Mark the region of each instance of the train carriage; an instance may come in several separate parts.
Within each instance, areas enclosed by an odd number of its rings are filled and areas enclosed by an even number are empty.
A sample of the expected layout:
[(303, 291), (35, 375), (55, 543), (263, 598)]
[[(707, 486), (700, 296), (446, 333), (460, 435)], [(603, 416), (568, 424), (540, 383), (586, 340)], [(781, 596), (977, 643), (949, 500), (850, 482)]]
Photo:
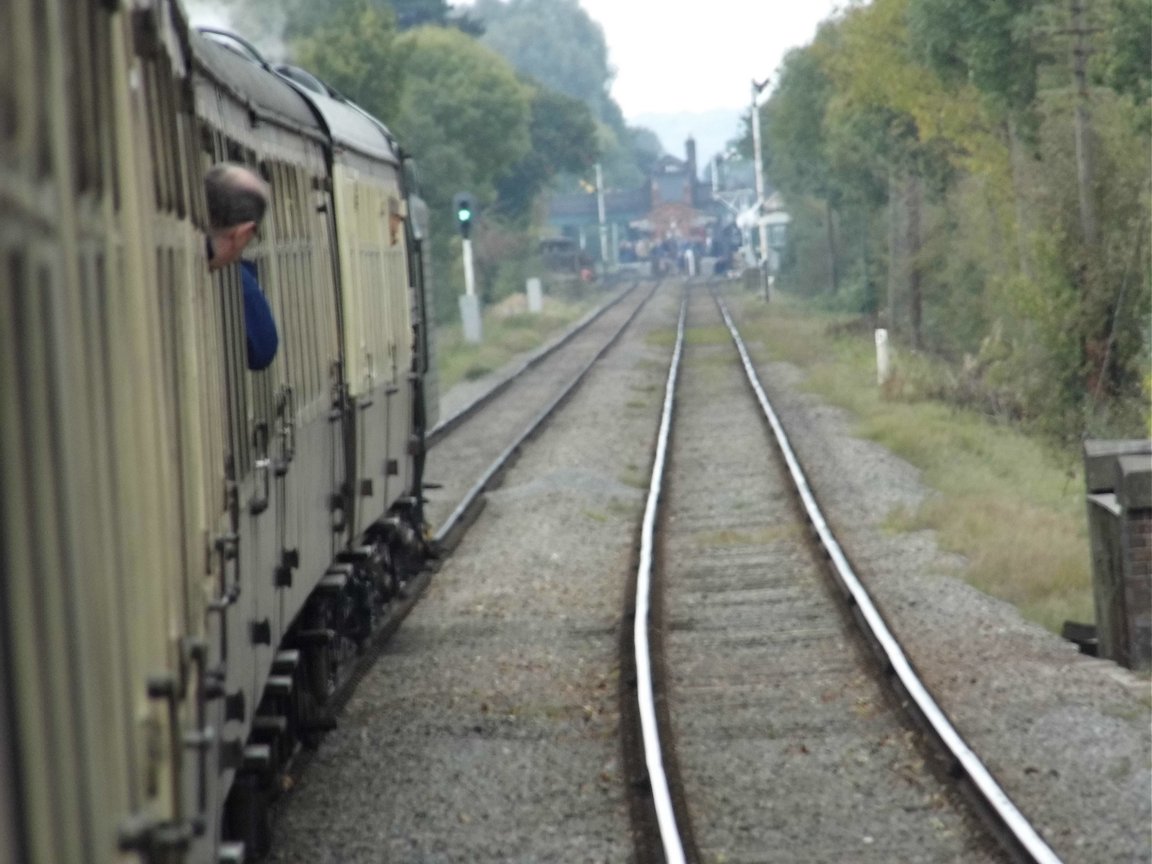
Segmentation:
[[(334, 94), (290, 82), (235, 40), (192, 33), (176, 0), (15, 0), (0, 9), (0, 679), (0, 862), (234, 861), (257, 856), (267, 844), (266, 810), (275, 775), (303, 739), (327, 722), (324, 703), (344, 658), (358, 650), (404, 571), (422, 553), (421, 492), (424, 430), (434, 419), (425, 385), (432, 364), (419, 200), (412, 198), (404, 156), (383, 126)], [(267, 370), (248, 369), (239, 279), (231, 267), (209, 277), (205, 256), (204, 170), (219, 160), (246, 163), (272, 187), (270, 208), (250, 253), (280, 329), (280, 350)]]
[[(216, 425), (227, 430), (225, 465), (231, 495), (227, 503), (229, 523), (212, 541), (219, 550), (220, 579), (209, 602), (213, 611), (205, 664), (213, 677), (200, 734), (218, 739), (201, 754), (209, 764), (207, 798), (216, 812), (222, 792), (236, 787), (231, 807), (247, 814), (261, 798), (255, 780), (275, 767), (248, 744), (281, 641), (308, 596), (314, 580), (333, 561), (335, 540), (327, 519), (329, 493), (345, 481), (337, 460), (341, 451), (340, 423), (329, 418), (341, 362), (329, 195), (327, 137), (305, 101), (288, 83), (231, 47), (193, 34), (189, 38), (194, 63), (193, 92), (202, 170), (222, 161), (249, 165), (269, 183), (272, 198), (257, 241), (249, 252), (282, 334), (278, 354), (266, 370), (249, 370), (238, 267), (224, 268), (213, 277), (213, 288), (225, 316), (219, 361), (226, 375), (228, 400)], [(245, 816), (231, 816), (227, 834), (243, 837), (250, 832), (234, 823)]]
[(179, 705), (166, 699), (180, 678), (178, 635), (195, 616), (183, 567), (198, 539), (188, 535), (183, 463), (173, 458), (182, 442), (168, 384), (180, 371), (161, 323), (190, 286), (193, 198), (172, 158), (156, 161), (152, 148), (161, 129), (176, 139), (183, 128), (172, 97), (161, 92), (183, 73), (177, 26), (168, 8), (141, 1), (116, 12), (108, 4), (20, 0), (0, 11), (0, 204), (0, 625), (0, 697), (4, 702), (4, 860), (44, 862), (126, 860), (156, 824), (176, 824), (183, 816), (180, 783)]

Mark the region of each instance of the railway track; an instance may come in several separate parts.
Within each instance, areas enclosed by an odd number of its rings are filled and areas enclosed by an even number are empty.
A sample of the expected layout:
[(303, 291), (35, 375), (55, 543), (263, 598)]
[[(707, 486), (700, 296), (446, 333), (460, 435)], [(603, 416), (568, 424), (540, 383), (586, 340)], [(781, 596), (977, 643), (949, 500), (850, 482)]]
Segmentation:
[[(663, 421), (645, 518), (634, 610), (635, 629), (622, 639), (623, 664), (635, 663), (636, 717), (627, 726), (635, 800), (633, 806), (639, 861), (846, 861), (869, 862), (1059, 860), (1013, 806), (926, 692), (862, 588), (824, 520), (724, 306), (700, 288), (688, 291), (667, 384)], [(982, 820), (974, 819), (968, 800), (976, 799)]]
[[(432, 456), (467, 473), (456, 493), (436, 489), (429, 515), (463, 512), (457, 533), (484, 507), (462, 543), (444, 560), (412, 614), (387, 642), (280, 812), (272, 860), (289, 864), (394, 862), (621, 861), (739, 861), (982, 862), (1049, 859), (997, 843), (996, 833), (963, 800), (975, 788), (960, 759), (933, 749), (930, 734), (903, 712), (909, 693), (887, 686), (894, 662), (868, 663), (870, 642), (852, 628), (857, 614), (834, 599), (843, 592), (823, 553), (807, 545), (814, 529), (785, 489), (783, 463), (769, 451), (765, 422), (750, 399), (739, 356), (702, 286), (696, 286), (678, 398), (701, 411), (673, 435), (663, 517), (650, 516), (666, 541), (648, 553), (670, 573), (668, 596), (654, 600), (654, 643), (667, 651), (657, 663), (655, 715), (676, 735), (662, 749), (675, 757), (667, 799), (674, 823), (689, 830), (678, 851), (665, 852), (653, 807), (653, 771), (624, 761), (619, 736), (632, 734), (626, 713), (634, 671), (621, 664), (621, 595), (635, 563), (675, 332), (680, 287), (672, 283), (648, 295), (635, 291), (601, 316), (606, 329), (558, 372), (525, 390), (518, 382), (458, 423), (437, 444)], [(477, 503), (461, 510), (454, 502), (471, 488)], [(717, 461), (722, 445), (750, 448)], [(561, 411), (550, 423), (540, 420), (550, 405)], [(455, 542), (452, 531), (440, 530), (446, 550)], [(560, 382), (585, 382), (565, 396)], [(435, 466), (429, 477), (450, 479)]]
[[(426, 477), (430, 477), (425, 519), (436, 527), (430, 541), (439, 555), (448, 554), (485, 505), (484, 493), (497, 486), (502, 476), (513, 464), (523, 445), (534, 436), (574, 393), (590, 371), (619, 338), (660, 287), (657, 283), (632, 283), (554, 341), (537, 351), (496, 385), (479, 394), (429, 432)], [(425, 569), (407, 583), (378, 619), (371, 638), (347, 659), (346, 666), (334, 678), (334, 688), (325, 707), (325, 716), (318, 728), (329, 731), (335, 728), (340, 714), (431, 583), (435, 568)], [(315, 747), (298, 751), (285, 772), (285, 788), (296, 787), (314, 760)]]
[[(461, 493), (487, 489), (483, 515), (468, 532), (466, 549), (447, 557), (413, 614), (382, 648), (382, 662), (374, 664), (278, 814), (273, 860), (286, 862), (435, 861), (626, 860), (631, 845), (623, 789), (619, 782), (614, 651), (622, 574), (628, 570), (659, 377), (667, 354), (662, 339), (671, 293), (646, 284), (607, 311), (587, 330), (438, 440), (431, 458), (469, 478), (433, 491), (428, 514), (449, 549), (456, 529), (447, 528)], [(540, 423), (547, 410), (569, 400), (573, 403), (560, 423)], [(565, 396), (563, 386), (589, 376), (595, 383)], [(595, 413), (628, 418), (631, 425), (614, 428)], [(505, 470), (521, 480), (510, 488), (500, 484)], [(541, 438), (520, 452), (524, 436)], [(451, 478), (432, 465), (428, 476)]]
[(617, 340), (658, 287), (658, 282), (641, 287), (636, 283), (544, 353), (537, 355), (511, 376), (444, 421), (429, 434), (430, 450), (426, 473), (430, 483), (426, 505), (426, 519), (436, 527), (433, 541), (443, 549), (451, 548), (483, 505), (483, 492), (493, 487), (512, 463), (518, 451), (574, 392), (591, 368)]

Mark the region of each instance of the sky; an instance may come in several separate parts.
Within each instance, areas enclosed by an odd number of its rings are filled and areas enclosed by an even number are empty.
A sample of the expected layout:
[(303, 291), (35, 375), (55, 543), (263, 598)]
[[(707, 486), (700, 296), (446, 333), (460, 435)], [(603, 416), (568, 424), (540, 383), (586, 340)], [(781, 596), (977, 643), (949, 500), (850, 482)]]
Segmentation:
[(819, 24), (846, 0), (708, 0), (702, 3), (671, 3), (666, 0), (579, 0), (581, 7), (604, 29), (611, 64), (617, 71), (611, 93), (629, 121), (641, 115), (731, 109), (747, 110), (751, 103), (751, 81), (774, 77), (787, 51), (810, 43)]
[(629, 124), (654, 130), (667, 152), (685, 158), (684, 143), (689, 136), (695, 140), (700, 165), (723, 151), (743, 130), (741, 118), (750, 112), (752, 81), (771, 80), (760, 98), (767, 99), (786, 52), (811, 43), (819, 23), (847, 4), (848, 0), (712, 0), (690, 5), (658, 0), (579, 0), (581, 7), (603, 28), (609, 52), (609, 63), (616, 71), (611, 92)]
[[(667, 152), (683, 157), (686, 137), (695, 138), (701, 162), (724, 150), (727, 143), (741, 132), (741, 118), (750, 109), (752, 80), (774, 79), (787, 51), (811, 43), (818, 24), (851, 0), (708, 0), (690, 5), (662, 0), (578, 0), (583, 9), (603, 28), (609, 52), (609, 62), (616, 72), (611, 92), (630, 125), (644, 126), (656, 132)], [(200, 14), (197, 24), (216, 20), (213, 0), (185, 0), (185, 5)], [(470, 0), (457, 0), (453, 5), (470, 6)], [(761, 98), (766, 98), (774, 85), (770, 83)]]

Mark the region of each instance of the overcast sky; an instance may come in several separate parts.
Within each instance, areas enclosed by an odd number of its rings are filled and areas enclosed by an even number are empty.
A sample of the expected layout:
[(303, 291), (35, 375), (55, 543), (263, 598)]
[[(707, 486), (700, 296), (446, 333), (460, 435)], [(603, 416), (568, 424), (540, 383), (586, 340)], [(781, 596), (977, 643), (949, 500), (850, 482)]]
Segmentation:
[[(678, 3), (667, 0), (578, 0), (589, 16), (603, 27), (609, 50), (609, 61), (616, 70), (612, 94), (628, 120), (645, 114), (702, 112), (721, 108), (748, 110), (751, 80), (774, 76), (787, 50), (810, 43), (819, 23), (850, 0), (707, 0), (697, 3)], [(184, 0), (196, 23), (226, 24), (226, 18), (213, 0)], [(456, 5), (471, 6), (470, 0), (456, 0)]]
[(667, 0), (579, 0), (581, 6), (604, 28), (611, 63), (617, 71), (612, 94), (628, 119), (651, 113), (698, 112), (721, 108), (746, 108), (751, 102), (751, 81), (774, 76), (787, 50), (811, 43), (818, 24), (847, 0), (708, 0), (698, 3), (672, 3)]
[[(611, 92), (629, 122), (655, 130), (668, 151), (682, 156), (683, 140), (690, 134), (696, 139), (702, 160), (722, 151), (728, 141), (740, 131), (740, 118), (749, 112), (752, 79), (774, 78), (786, 52), (811, 43), (819, 23), (852, 0), (706, 0), (696, 3), (678, 3), (667, 0), (578, 0), (590, 17), (602, 26), (609, 49), (609, 62), (617, 71)], [(213, 0), (185, 0), (195, 22), (228, 26)], [(469, 6), (472, 0), (455, 0), (454, 5)]]

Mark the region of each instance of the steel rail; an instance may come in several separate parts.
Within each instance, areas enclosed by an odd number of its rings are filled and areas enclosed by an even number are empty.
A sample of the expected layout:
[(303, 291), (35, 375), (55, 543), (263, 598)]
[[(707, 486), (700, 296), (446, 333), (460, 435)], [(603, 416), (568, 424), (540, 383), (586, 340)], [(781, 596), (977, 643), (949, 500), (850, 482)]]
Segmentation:
[[(468, 492), (432, 538), (433, 545), (444, 553), (451, 549), (450, 535), (458, 539), (469, 519), (478, 513), (477, 501), (496, 476), (509, 464), (518, 449), (572, 393), (591, 369), (620, 337), (661, 284), (656, 281), (645, 299), (635, 308), (614, 334), (570, 383), (495, 460)], [(426, 569), (405, 583), (400, 598), (391, 602), (364, 649), (352, 662), (347, 676), (341, 679), (325, 705), (326, 713), (332, 717), (340, 713), (381, 654), (390, 638), (419, 601), (432, 581), (433, 573)], [(634, 290), (639, 282), (623, 290), (615, 299), (591, 313), (555, 343), (532, 357), (490, 393), (484, 394), (437, 428), (439, 437), (447, 434), (489, 402), (496, 393), (504, 391), (518, 378), (587, 327)], [(298, 782), (315, 754), (313, 748), (301, 748), (290, 760), (285, 774)]]
[(802, 467), (790, 444), (788, 437), (763, 388), (749, 354), (722, 298), (714, 295), (732, 338), (740, 354), (746, 374), (773, 432), (809, 519), (831, 560), (838, 580), (857, 607), (890, 666), (926, 721), (973, 784), (1017, 845), (1017, 851), (1027, 854), (1036, 864), (1061, 864), (1061, 860), (1014, 804), (983, 763), (967, 744), (917, 675), (901, 646), (889, 628), (848, 561), (817, 503)]
[(608, 311), (620, 303), (638, 287), (639, 282), (633, 282), (607, 302), (589, 312), (554, 341), (543, 346), (525, 359), (514, 371), (492, 388), (482, 394), (428, 431), (425, 438), (425, 447), (430, 450), (441, 439), (484, 406), (501, 394), (522, 375), (540, 363), (586, 330)]
[[(546, 406), (542, 409), (509, 446), (502, 451), (473, 485), (434, 534), (432, 541), (439, 549), (448, 550), (455, 544), (451, 540), (458, 537), (471, 515), (475, 515), (476, 507), (480, 497), (502, 471), (508, 467), (522, 444), (532, 437), (545, 422), (575, 391), (591, 370), (618, 340), (655, 293), (661, 283), (655, 282), (647, 295), (632, 311), (616, 331), (560, 393)], [(518, 372), (516, 377), (536, 363), (530, 363)], [(499, 388), (506, 389), (508, 381)], [(476, 403), (467, 410), (471, 411)], [(624, 293), (631, 293), (631, 288)]]
[(637, 698), (648, 777), (665, 857), (666, 864), (683, 864), (686, 859), (665, 770), (655, 703), (649, 640), (650, 588), (654, 556), (655, 534), (665, 471), (677, 382), (683, 346), (687, 304), (686, 294), (681, 305), (676, 342), (669, 368), (662, 414), (641, 536), (633, 630), (635, 661), (637, 677)]

